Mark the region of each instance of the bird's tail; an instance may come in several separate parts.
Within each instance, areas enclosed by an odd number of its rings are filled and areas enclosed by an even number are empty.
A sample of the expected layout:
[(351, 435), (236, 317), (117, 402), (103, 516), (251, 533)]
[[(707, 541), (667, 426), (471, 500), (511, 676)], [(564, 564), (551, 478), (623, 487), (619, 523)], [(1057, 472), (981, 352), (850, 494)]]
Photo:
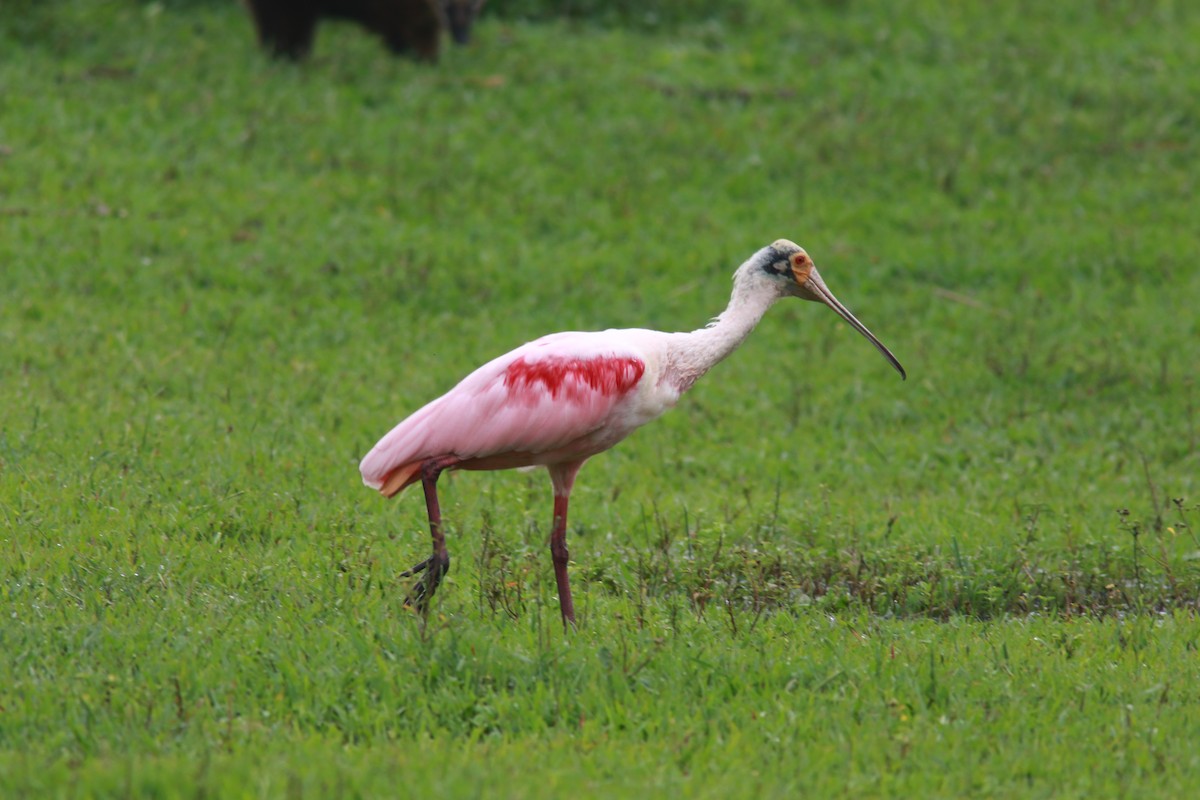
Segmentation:
[(383, 496), (391, 498), (419, 480), (422, 461), (418, 460), (394, 467), (379, 478), (369, 476), (364, 472), (363, 478), (364, 484), (379, 491)]

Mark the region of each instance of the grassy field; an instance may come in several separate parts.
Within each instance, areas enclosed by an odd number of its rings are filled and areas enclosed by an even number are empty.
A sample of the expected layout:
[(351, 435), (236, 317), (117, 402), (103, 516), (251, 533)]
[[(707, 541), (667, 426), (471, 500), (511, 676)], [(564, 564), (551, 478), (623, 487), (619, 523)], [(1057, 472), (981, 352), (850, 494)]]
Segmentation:
[[(0, 797), (633, 796), (1182, 797), (1200, 782), (1195, 720), (1200, 699), (1200, 241), (1196, 227), (1200, 144), (1200, 6), (1166, 2), (748, 2), (726, 12), (713, 3), (573, 4), (576, 16), (558, 20), (535, 0), (490, 8), (471, 47), (448, 49), (436, 68), (394, 59), (353, 26), (325, 25), (310, 63), (269, 63), (234, 2), (5, 2), (0, 25)], [(544, 473), (451, 474), (442, 483), (453, 568), (427, 621), (400, 605), (429, 540), (418, 492), (388, 503), (360, 485), (357, 460), (392, 424), (487, 359), (552, 329), (696, 328), (724, 307), (733, 268), (778, 236), (804, 244), (834, 292), (902, 359), (906, 383), (854, 332), (816, 304), (783, 303), (667, 416), (585, 467), (573, 498), (570, 538), (579, 630), (562, 632), (547, 549), (551, 490)]]

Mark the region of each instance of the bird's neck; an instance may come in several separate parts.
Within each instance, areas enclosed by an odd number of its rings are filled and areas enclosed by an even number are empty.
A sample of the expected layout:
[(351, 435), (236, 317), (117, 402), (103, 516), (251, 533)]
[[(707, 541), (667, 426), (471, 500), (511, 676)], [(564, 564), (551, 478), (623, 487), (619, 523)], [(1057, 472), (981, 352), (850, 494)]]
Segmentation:
[(710, 369), (734, 351), (746, 338), (769, 309), (781, 296), (780, 292), (772, 285), (739, 274), (735, 279), (734, 290), (727, 308), (706, 327), (690, 332), (673, 334), (670, 344), (666, 379), (671, 380), (683, 393)]

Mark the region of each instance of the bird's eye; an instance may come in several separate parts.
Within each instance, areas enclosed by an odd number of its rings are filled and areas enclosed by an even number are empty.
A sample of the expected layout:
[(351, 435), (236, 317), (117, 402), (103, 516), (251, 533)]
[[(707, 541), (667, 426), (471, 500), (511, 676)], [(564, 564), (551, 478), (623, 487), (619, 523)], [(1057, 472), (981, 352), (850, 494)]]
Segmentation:
[(809, 259), (806, 253), (796, 253), (791, 256), (791, 263), (794, 268), (802, 268), (808, 263)]

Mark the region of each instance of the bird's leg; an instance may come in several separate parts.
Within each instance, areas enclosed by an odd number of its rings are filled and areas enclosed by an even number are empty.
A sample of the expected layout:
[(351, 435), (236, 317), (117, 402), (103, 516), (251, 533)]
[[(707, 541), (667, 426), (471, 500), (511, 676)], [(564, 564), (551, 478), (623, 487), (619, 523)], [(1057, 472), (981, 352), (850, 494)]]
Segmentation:
[(550, 544), (560, 602), (560, 608), (565, 630), (575, 625), (574, 609), (567, 568), (569, 560), (569, 554), (566, 544), (567, 519), (569, 499), (576, 476), (585, 460), (548, 465), (548, 469), (554, 488), (554, 516)]
[(574, 608), (567, 569), (569, 553), (566, 543), (566, 527), (569, 495), (556, 493), (554, 499), (554, 517), (550, 543), (564, 627), (575, 624)]
[(425, 571), (426, 573), (405, 599), (404, 605), (415, 605), (417, 609), (423, 612), (427, 610), (429, 601), (435, 592), (442, 579), (449, 569), (450, 561), (443, 534), (440, 510), (436, 487), (437, 481), (443, 471), (457, 463), (458, 459), (451, 456), (428, 458), (421, 466), (421, 480), (426, 501), (433, 551), (431, 556), (402, 574), (403, 578)]

